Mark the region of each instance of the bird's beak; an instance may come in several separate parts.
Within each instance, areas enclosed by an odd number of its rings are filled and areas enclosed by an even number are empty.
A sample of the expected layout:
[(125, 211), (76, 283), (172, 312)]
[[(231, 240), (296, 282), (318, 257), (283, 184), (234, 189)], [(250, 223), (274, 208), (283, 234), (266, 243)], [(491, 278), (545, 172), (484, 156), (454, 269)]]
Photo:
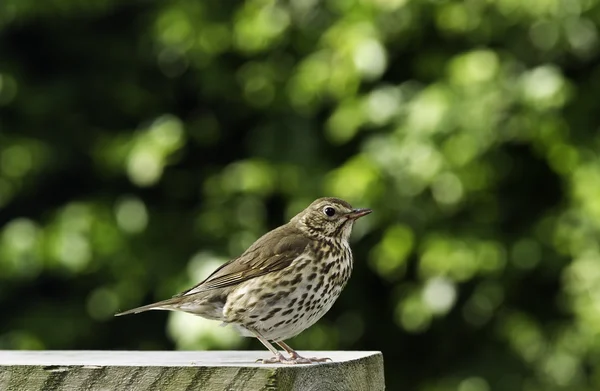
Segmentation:
[(347, 215), (348, 219), (356, 220), (357, 219), (363, 216), (370, 214), (373, 210), (366, 208), (361, 208), (359, 209), (354, 209), (349, 213)]

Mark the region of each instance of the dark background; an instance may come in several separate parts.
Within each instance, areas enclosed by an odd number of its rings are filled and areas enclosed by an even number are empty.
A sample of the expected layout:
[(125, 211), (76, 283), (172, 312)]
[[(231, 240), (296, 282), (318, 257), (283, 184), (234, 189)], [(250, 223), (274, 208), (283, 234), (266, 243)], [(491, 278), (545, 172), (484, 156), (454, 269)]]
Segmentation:
[(352, 240), (355, 257), (354, 277), (332, 310), (315, 326), (289, 342), (298, 349), (382, 350), (385, 360), (388, 389), (430, 391), (597, 390), (600, 385), (600, 110), (599, 0), (469, 1), (374, 0), (212, 1), (149, 1), (3, 0), (0, 9), (0, 349), (263, 349), (257, 341), (239, 338), (232, 329), (190, 315), (158, 312), (114, 319), (115, 312), (169, 297), (203, 279), (215, 266), (240, 253), (263, 233), (283, 223), (319, 196), (337, 196), (376, 212), (356, 224)]

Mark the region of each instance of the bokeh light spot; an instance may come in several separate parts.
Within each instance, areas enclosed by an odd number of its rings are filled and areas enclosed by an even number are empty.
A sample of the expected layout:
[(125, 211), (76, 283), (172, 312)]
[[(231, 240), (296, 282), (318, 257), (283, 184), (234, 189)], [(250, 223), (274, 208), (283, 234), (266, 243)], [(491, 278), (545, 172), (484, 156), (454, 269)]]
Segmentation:
[(443, 278), (431, 278), (426, 283), (422, 295), (424, 303), (428, 306), (433, 314), (441, 315), (447, 313), (455, 303), (457, 294), (455, 285), (450, 280)]
[(118, 225), (124, 232), (131, 233), (138, 233), (144, 231), (148, 223), (148, 213), (145, 204), (138, 198), (130, 196), (126, 196), (118, 200), (115, 206), (115, 212)]

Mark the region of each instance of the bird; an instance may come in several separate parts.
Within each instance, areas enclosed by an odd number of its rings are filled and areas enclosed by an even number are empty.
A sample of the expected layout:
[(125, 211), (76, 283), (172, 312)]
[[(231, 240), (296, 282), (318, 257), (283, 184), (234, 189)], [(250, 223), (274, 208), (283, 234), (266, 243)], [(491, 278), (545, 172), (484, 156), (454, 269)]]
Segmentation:
[[(220, 266), (204, 280), (193, 287), (168, 299), (115, 314), (119, 316), (153, 310), (181, 311), (234, 326), (242, 336), (256, 338), (273, 354), (273, 358), (256, 360), (265, 364), (307, 364), (324, 362), (331, 359), (317, 357), (305, 358), (284, 342), (310, 327), (328, 312), (348, 282), (353, 268), (353, 258), (349, 240), (353, 226), (356, 220), (373, 212), (367, 208), (354, 208), (346, 201), (331, 196), (317, 199), (287, 223), (265, 234), (254, 242), (245, 252)], [(287, 358), (274, 346), (273, 342), (287, 352)]]

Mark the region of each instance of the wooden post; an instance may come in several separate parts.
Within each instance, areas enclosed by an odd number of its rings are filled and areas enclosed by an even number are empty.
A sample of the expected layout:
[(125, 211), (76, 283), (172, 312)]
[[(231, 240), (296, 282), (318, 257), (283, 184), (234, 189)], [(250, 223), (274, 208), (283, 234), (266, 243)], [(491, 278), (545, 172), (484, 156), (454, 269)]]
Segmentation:
[(334, 362), (305, 365), (268, 365), (256, 363), (256, 358), (267, 358), (267, 353), (259, 351), (45, 351), (0, 351), (0, 391), (65, 391), (69, 390), (104, 391), (124, 390), (139, 391), (143, 390), (162, 391), (190, 391), (194, 390), (213, 391), (379, 391), (384, 389), (383, 359), (380, 352), (333, 351), (307, 351), (299, 353), (306, 357), (330, 357)]

